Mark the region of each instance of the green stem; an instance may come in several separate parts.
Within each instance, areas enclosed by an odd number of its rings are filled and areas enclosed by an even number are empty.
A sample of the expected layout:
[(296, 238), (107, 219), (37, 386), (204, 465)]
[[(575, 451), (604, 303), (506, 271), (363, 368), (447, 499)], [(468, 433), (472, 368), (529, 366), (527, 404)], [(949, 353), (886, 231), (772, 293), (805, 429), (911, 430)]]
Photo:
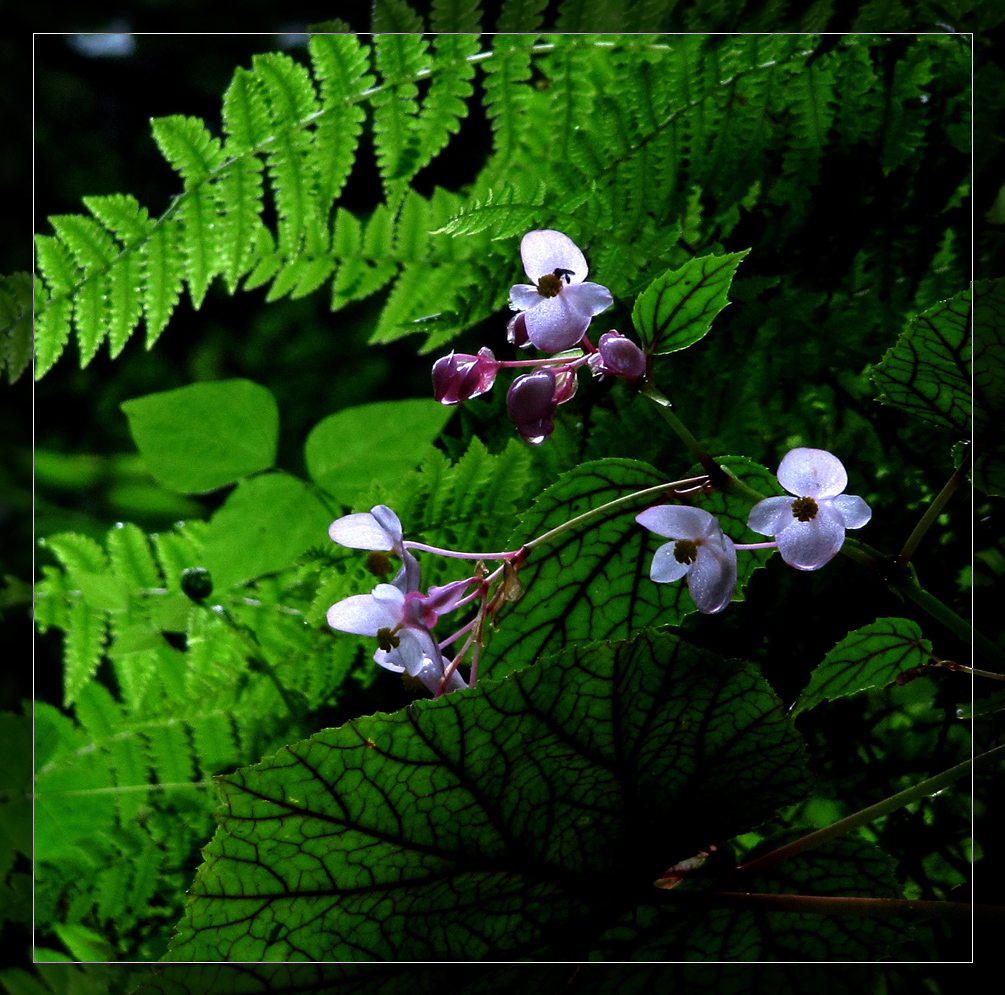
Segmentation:
[(672, 409), (672, 403), (652, 382), (647, 380), (641, 390), (641, 394), (653, 402), (666, 422), (704, 469), (717, 489), (724, 492), (744, 495), (753, 502), (762, 500), (765, 496), (730, 474), (718, 464)]
[(828, 826), (811, 833), (740, 866), (737, 873), (745, 874), (760, 873), (782, 860), (806, 852), (890, 813), (914, 801), (935, 794), (962, 777), (978, 768), (1005, 758), (1005, 744), (993, 749), (884, 799)]
[(906, 566), (925, 535), (955, 492), (969, 470), (971, 460), (968, 446), (968, 454), (950, 477), (940, 492), (933, 500), (907, 539), (895, 562), (900, 566)]
[(606, 511), (636, 502), (641, 498), (670, 493), (666, 496), (673, 497), (675, 490), (700, 486), (708, 481), (706, 474), (699, 476), (653, 486), (618, 498), (591, 509), (530, 540), (520, 548), (524, 551), (528, 551), (536, 547), (547, 543), (557, 536)]

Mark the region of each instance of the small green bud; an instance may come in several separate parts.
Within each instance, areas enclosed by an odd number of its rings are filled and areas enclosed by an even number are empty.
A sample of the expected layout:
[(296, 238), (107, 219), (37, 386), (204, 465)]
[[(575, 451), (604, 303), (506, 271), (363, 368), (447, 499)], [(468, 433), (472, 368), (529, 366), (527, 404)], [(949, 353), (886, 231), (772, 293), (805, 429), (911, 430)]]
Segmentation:
[(207, 569), (201, 567), (185, 568), (181, 575), (181, 587), (183, 592), (192, 600), (198, 603), (202, 602), (212, 594), (213, 585), (210, 573)]

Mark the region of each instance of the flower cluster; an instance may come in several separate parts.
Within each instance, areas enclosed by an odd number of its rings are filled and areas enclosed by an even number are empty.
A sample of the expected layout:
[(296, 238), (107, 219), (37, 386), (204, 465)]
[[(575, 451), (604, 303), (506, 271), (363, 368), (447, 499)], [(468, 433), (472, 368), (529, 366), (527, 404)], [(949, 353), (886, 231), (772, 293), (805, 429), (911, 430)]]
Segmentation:
[[(422, 593), (420, 566), (411, 549), (420, 549), (462, 559), (498, 559), (513, 562), (521, 552), (480, 554), (462, 553), (404, 540), (401, 522), (391, 508), (379, 504), (366, 513), (349, 514), (333, 522), (328, 531), (334, 542), (349, 548), (394, 553), (403, 564), (391, 583), (378, 583), (371, 593), (347, 597), (328, 608), (327, 624), (339, 631), (376, 638), (378, 646), (373, 658), (380, 667), (418, 679), (434, 696), (470, 686), (458, 669), (468, 652), (472, 649), (471, 684), (476, 676), (481, 622), (491, 607), (487, 595), (490, 584), (504, 574), (503, 566), (487, 577), (480, 572)], [(440, 618), (478, 599), (480, 603), (478, 615), (447, 638), (438, 641), (433, 632)], [(444, 649), (464, 637), (460, 649), (450, 658), (444, 655)]]
[(816, 570), (827, 564), (841, 550), (847, 529), (858, 529), (871, 519), (871, 509), (860, 496), (843, 494), (848, 481), (844, 466), (835, 455), (820, 449), (800, 448), (791, 450), (783, 459), (776, 474), (779, 482), (792, 496), (769, 497), (756, 503), (750, 510), (747, 524), (751, 530), (774, 538), (774, 543), (736, 544), (723, 531), (717, 519), (707, 511), (692, 506), (666, 505), (650, 507), (635, 517), (638, 523), (655, 534), (673, 540), (656, 549), (649, 576), (657, 583), (670, 583), (686, 577), (690, 593), (699, 611), (710, 614), (722, 611), (733, 598), (737, 576), (737, 550), (777, 548), (784, 562), (799, 570)]
[(507, 326), (507, 340), (517, 348), (535, 348), (550, 355), (536, 360), (501, 361), (485, 346), (476, 355), (452, 353), (437, 360), (432, 371), (434, 397), (443, 404), (456, 404), (484, 394), (492, 388), (500, 368), (534, 367), (532, 371), (518, 375), (507, 392), (507, 411), (522, 438), (534, 445), (544, 442), (554, 430), (553, 416), (558, 406), (570, 400), (576, 392), (578, 369), (585, 364), (596, 377), (612, 376), (637, 384), (646, 374), (646, 356), (634, 342), (614, 330), (604, 333), (595, 348), (586, 335), (593, 318), (610, 307), (614, 300), (608, 288), (586, 280), (588, 265), (580, 248), (565, 233), (546, 229), (527, 232), (520, 244), (524, 269), (531, 283), (514, 285), (510, 291), (510, 306), (516, 313)]

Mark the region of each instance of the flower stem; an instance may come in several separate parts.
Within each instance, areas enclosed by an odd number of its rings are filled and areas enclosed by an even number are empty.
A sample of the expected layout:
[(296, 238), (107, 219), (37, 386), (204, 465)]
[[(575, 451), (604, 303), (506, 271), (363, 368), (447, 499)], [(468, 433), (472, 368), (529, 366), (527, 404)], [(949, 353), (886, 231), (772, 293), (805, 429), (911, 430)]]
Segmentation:
[(737, 872), (743, 874), (760, 873), (780, 861), (815, 848), (833, 839), (871, 822), (921, 798), (935, 794), (962, 777), (982, 766), (1005, 759), (1005, 743), (985, 753), (973, 758), (884, 799), (828, 826), (800, 838), (740, 866)]
[(694, 477), (658, 485), (617, 498), (589, 510), (530, 540), (521, 549), (525, 552), (550, 541), (557, 536), (579, 525), (595, 516), (618, 507), (632, 503), (642, 498), (657, 495), (707, 483), (709, 478), (705, 475)]
[(414, 541), (407, 540), (402, 543), (404, 548), (441, 555), (447, 557), (474, 560), (504, 560), (513, 559), (519, 554), (520, 550), (489, 552), (468, 552), (454, 551)]
[(753, 502), (762, 500), (765, 496), (747, 485), (721, 467), (674, 412), (670, 400), (647, 379), (640, 392), (655, 404), (664, 419), (685, 445), (694, 457), (705, 470), (715, 487), (720, 491), (744, 495)]
[(927, 532), (950, 499), (969, 470), (972, 459), (972, 455), (968, 446), (967, 455), (950, 477), (940, 492), (933, 500), (905, 542), (895, 561), (899, 566), (906, 566), (920, 543)]

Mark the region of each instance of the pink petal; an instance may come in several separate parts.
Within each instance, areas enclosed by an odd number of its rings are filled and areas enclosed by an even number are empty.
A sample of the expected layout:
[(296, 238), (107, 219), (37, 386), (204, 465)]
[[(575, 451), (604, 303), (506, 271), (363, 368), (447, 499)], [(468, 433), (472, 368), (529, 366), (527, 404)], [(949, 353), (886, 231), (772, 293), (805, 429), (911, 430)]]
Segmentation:
[(577, 285), (573, 284), (562, 289), (560, 296), (565, 297), (577, 311), (594, 316), (609, 308), (613, 302), (612, 294), (606, 287), (592, 282), (588, 282)]
[(778, 496), (765, 499), (757, 503), (751, 508), (748, 519), (748, 527), (755, 532), (769, 536), (775, 536), (793, 520), (792, 509), (793, 500), (791, 497)]
[(839, 513), (844, 523), (845, 528), (856, 529), (862, 527), (870, 521), (872, 513), (870, 507), (860, 496), (840, 494), (830, 500), (831, 507)]
[(824, 450), (808, 448), (796, 448), (787, 453), (781, 462), (777, 475), (779, 482), (786, 490), (795, 495), (822, 498), (832, 497), (841, 493), (847, 485), (847, 474), (843, 465), (837, 457)]
[(664, 537), (677, 539), (684, 538), (696, 540), (707, 535), (710, 528), (714, 531), (719, 528), (713, 515), (703, 509), (682, 505), (660, 505), (647, 509), (636, 516), (636, 521), (646, 529)]
[(677, 542), (670, 542), (659, 547), (654, 556), (650, 570), (650, 579), (657, 583), (670, 583), (678, 580), (687, 574), (693, 564), (679, 562), (673, 554)]
[(510, 290), (510, 306), (512, 310), (524, 311), (534, 307), (540, 303), (544, 299), (538, 290), (536, 286), (524, 285), (513, 285)]
[(381, 628), (394, 628), (400, 621), (400, 608), (397, 612), (392, 605), (379, 601), (372, 595), (356, 595), (345, 599), (330, 607), (327, 612), (327, 621), (331, 627), (340, 631), (361, 635), (375, 636)]
[(736, 550), (732, 541), (721, 534), (718, 538), (709, 538), (699, 546), (697, 558), (688, 575), (688, 587), (697, 607), (704, 613), (711, 614), (720, 612), (729, 605), (735, 591), (737, 572)]
[(543, 275), (554, 273), (556, 269), (570, 271), (569, 283), (574, 284), (582, 283), (588, 273), (588, 267), (583, 253), (570, 238), (561, 232), (546, 229), (533, 231), (526, 234), (521, 241), (521, 255), (525, 271), (532, 282), (537, 283)]
[(777, 545), (780, 555), (788, 565), (801, 570), (816, 570), (828, 563), (837, 553), (843, 544), (845, 533), (843, 525), (822, 506), (815, 518), (805, 523), (793, 517), (791, 523), (777, 534)]
[(558, 352), (574, 347), (582, 338), (590, 325), (590, 315), (571, 306), (567, 297), (564, 293), (552, 298), (539, 298), (539, 303), (524, 313), (526, 327), (529, 339), (536, 348), (546, 352)]

